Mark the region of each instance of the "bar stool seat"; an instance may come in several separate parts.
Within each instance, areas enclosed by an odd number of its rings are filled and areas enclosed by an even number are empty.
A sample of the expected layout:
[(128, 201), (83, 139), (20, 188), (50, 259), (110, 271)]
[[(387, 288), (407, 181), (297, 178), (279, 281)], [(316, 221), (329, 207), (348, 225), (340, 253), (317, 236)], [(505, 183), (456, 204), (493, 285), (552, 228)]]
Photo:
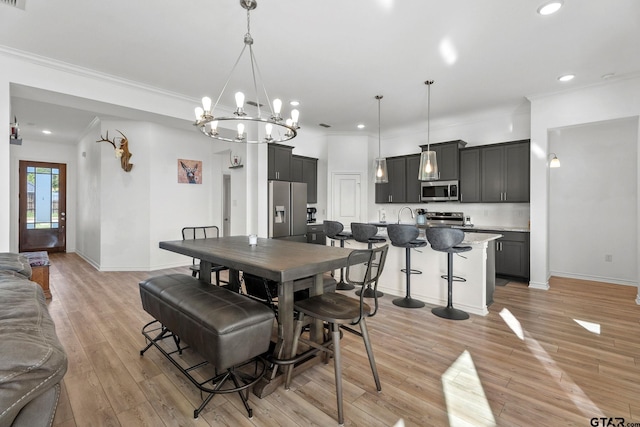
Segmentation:
[(407, 224), (390, 224), (386, 227), (392, 246), (405, 248), (406, 264), (406, 268), (400, 270), (406, 275), (406, 296), (402, 298), (397, 298), (392, 301), (394, 305), (406, 308), (421, 308), (425, 306), (424, 302), (412, 298), (410, 288), (410, 276), (413, 274), (422, 274), (421, 270), (411, 269), (411, 249), (423, 247), (427, 246), (427, 240), (418, 240), (419, 230), (416, 226)]
[[(343, 224), (337, 221), (333, 221), (325, 220), (323, 224), (325, 235), (333, 241), (331, 243), (334, 247), (334, 241), (340, 241), (340, 247), (344, 249), (344, 242), (347, 240), (352, 238), (352, 234), (348, 232), (343, 231), (344, 229)], [(336, 290), (351, 290), (355, 288), (354, 286), (344, 281), (344, 268), (340, 268), (340, 279), (336, 286)]]
[[(373, 244), (381, 244), (386, 242), (386, 238), (382, 236), (377, 235), (378, 227), (372, 224), (351, 222), (351, 230), (354, 240), (355, 240), (361, 243), (367, 243), (368, 250), (373, 248)], [(373, 290), (369, 284), (364, 291), (358, 290), (355, 294), (359, 296), (361, 292), (364, 292), (364, 297), (370, 298), (379, 297), (384, 295), (381, 291)]]
[[(437, 307), (432, 309), (432, 313), (439, 317), (455, 320), (463, 320), (469, 318), (469, 314), (462, 310), (454, 308), (452, 304), (452, 290), (454, 278), (453, 271), (453, 254), (465, 252), (472, 250), (471, 246), (458, 246), (464, 239), (464, 232), (459, 229), (444, 227), (433, 227), (426, 230), (426, 236), (429, 243), (434, 250), (447, 253), (448, 257), (448, 269), (446, 278), (448, 283), (448, 302), (446, 307)], [(456, 281), (467, 281), (462, 278), (457, 278)]]

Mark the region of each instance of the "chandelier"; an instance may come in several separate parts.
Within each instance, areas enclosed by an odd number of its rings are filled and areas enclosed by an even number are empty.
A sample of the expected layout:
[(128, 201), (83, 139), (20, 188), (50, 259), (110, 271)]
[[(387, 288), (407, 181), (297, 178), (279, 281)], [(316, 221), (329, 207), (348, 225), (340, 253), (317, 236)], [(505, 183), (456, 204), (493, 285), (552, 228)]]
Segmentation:
[[(282, 103), (281, 99), (274, 99), (272, 103), (264, 86), (258, 65), (253, 50), (253, 39), (250, 33), (250, 11), (257, 7), (257, 0), (240, 0), (240, 4), (247, 12), (247, 31), (244, 37), (244, 45), (213, 107), (211, 97), (202, 97), (202, 106), (195, 108), (195, 125), (207, 136), (219, 140), (229, 142), (258, 143), (281, 143), (293, 139), (297, 135), (299, 112), (295, 108), (291, 112), (291, 118), (284, 120), (281, 115)], [(257, 110), (255, 115), (247, 115), (244, 108), (245, 100), (245, 94), (241, 92), (235, 93), (236, 109), (232, 116), (216, 116), (212, 113), (217, 107), (238, 64), (247, 50), (247, 46), (251, 67), (251, 72), (255, 101), (248, 104), (256, 106)], [(265, 115), (262, 106), (258, 94), (258, 84), (264, 93), (269, 110)], [(233, 132), (226, 133), (218, 129), (218, 125), (224, 123), (236, 131), (235, 136), (229, 135)], [(255, 127), (250, 125), (255, 123)]]
[(430, 95), (431, 85), (435, 82), (432, 80), (428, 80), (424, 82), (428, 88), (427, 118), (427, 151), (421, 152), (418, 180), (423, 181), (435, 180), (439, 179), (439, 175), (436, 154), (436, 152), (430, 150)]

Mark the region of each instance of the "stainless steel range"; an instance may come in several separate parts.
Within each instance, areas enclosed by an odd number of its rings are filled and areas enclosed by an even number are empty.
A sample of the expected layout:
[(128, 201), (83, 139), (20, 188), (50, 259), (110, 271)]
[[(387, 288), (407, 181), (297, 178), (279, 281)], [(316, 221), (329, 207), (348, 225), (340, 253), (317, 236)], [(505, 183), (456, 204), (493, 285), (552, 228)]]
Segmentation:
[(454, 225), (463, 226), (464, 224), (464, 216), (463, 212), (432, 212), (428, 211), (426, 214), (426, 226), (450, 226)]

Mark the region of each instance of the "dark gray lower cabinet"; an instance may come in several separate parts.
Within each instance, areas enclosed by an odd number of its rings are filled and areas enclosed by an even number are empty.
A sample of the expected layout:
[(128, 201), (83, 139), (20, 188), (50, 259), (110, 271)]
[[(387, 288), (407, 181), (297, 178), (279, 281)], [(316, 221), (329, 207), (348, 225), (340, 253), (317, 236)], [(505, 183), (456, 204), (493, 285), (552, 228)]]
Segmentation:
[(529, 239), (529, 233), (521, 232), (511, 232), (499, 231), (504, 236), (496, 241), (496, 275), (521, 278), (528, 280), (530, 276), (529, 261), (530, 244)]
[(326, 237), (323, 224), (307, 224), (307, 243), (326, 245)]

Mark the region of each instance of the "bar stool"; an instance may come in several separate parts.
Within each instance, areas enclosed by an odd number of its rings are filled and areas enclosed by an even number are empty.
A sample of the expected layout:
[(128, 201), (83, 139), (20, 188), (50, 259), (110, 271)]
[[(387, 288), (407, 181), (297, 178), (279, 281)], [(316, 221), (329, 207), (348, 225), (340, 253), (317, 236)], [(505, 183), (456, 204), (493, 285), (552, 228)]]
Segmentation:
[(419, 235), (419, 230), (416, 226), (407, 224), (390, 224), (386, 227), (392, 246), (405, 248), (406, 258), (406, 268), (400, 270), (406, 274), (406, 296), (403, 298), (397, 298), (392, 301), (394, 305), (406, 308), (421, 308), (425, 306), (424, 302), (412, 298), (410, 291), (410, 278), (411, 274), (422, 274), (421, 270), (411, 269), (411, 248), (418, 248), (427, 246), (427, 240), (416, 240)]
[[(384, 237), (376, 235), (378, 231), (378, 227), (372, 224), (351, 222), (351, 231), (354, 239), (361, 243), (367, 243), (368, 249), (372, 249), (372, 245), (375, 244), (385, 243), (387, 241)], [(369, 284), (364, 291), (364, 297), (370, 298), (379, 297), (384, 295), (381, 291), (373, 290)], [(358, 290), (355, 294), (359, 296), (362, 291)]]
[(446, 276), (448, 284), (448, 302), (446, 307), (437, 307), (432, 309), (432, 313), (440, 317), (455, 320), (463, 320), (469, 318), (469, 314), (452, 306), (452, 287), (453, 281), (467, 281), (463, 278), (459, 277), (453, 275), (453, 254), (469, 251), (473, 249), (469, 246), (456, 246), (464, 240), (464, 232), (459, 229), (444, 227), (433, 227), (426, 230), (426, 237), (432, 248), (437, 251), (446, 252), (448, 255), (448, 271)]
[[(344, 249), (344, 242), (352, 237), (351, 233), (343, 232), (344, 227), (342, 223), (335, 221), (324, 220), (323, 223), (325, 235), (332, 240), (331, 244), (333, 247), (336, 240), (340, 241), (340, 247)], [(344, 268), (340, 268), (340, 281), (337, 283), (336, 288), (338, 290), (351, 290), (355, 288), (354, 286), (344, 281)]]

